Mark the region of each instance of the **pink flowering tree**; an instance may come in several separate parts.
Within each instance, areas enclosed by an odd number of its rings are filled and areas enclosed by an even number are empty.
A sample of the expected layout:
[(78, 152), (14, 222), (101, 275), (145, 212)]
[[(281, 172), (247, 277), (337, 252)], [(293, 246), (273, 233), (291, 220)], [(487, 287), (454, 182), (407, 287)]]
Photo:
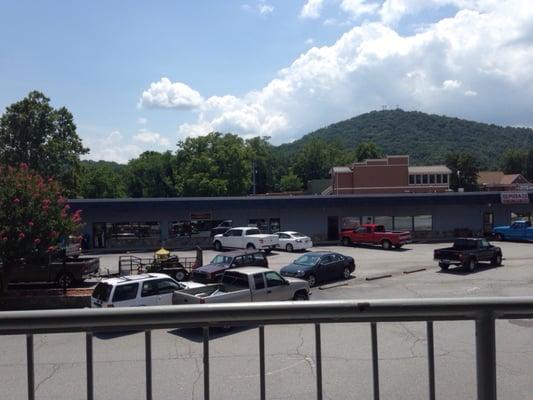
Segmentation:
[(62, 195), (62, 191), (60, 185), (52, 179), (45, 180), (41, 176), (30, 170), (26, 164), (22, 164), (18, 167), (9, 167), (0, 166), (0, 256), (3, 262), (2, 290), (5, 290), (14, 270), (24, 261), (30, 262), (36, 259), (41, 259), (56, 250), (61, 237), (65, 237), (77, 231), (81, 225), (81, 209), (73, 212)]

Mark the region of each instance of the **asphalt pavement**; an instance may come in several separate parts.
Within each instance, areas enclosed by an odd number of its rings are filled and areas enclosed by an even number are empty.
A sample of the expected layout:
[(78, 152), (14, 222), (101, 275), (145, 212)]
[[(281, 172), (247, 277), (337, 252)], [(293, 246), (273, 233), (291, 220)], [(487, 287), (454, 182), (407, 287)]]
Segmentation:
[[(474, 274), (457, 269), (442, 273), (432, 258), (433, 249), (447, 244), (413, 244), (400, 251), (389, 251), (368, 247), (319, 247), (351, 255), (356, 259), (357, 269), (352, 279), (322, 286), (313, 290), (312, 299), (360, 299), (433, 297), (533, 296), (533, 243), (502, 243), (505, 261), (502, 267), (481, 266)], [(428, 398), (426, 323), (378, 323), (381, 399), (412, 400)], [(322, 332), (324, 399), (372, 399), (372, 374), (369, 323), (323, 325)], [(307, 399), (316, 397), (314, 329), (312, 325), (266, 327), (266, 345), (267, 399)], [(153, 355), (154, 399), (203, 399), (202, 338), (200, 330), (175, 330), (153, 332)], [(259, 399), (258, 333), (256, 329), (235, 329), (229, 332), (213, 331), (210, 346), (212, 399)], [(55, 334), (35, 336), (36, 399), (85, 399), (85, 339), (81, 334)], [(94, 345), (95, 399), (144, 399), (144, 335), (125, 334), (97, 335)], [(436, 322), (435, 327), (436, 389), (437, 399), (472, 399), (476, 398), (475, 335), (473, 322)], [(502, 321), (496, 323), (498, 391), (500, 399), (522, 400), (531, 398), (533, 391), (533, 320)], [(27, 399), (25, 338), (21, 336), (0, 337), (0, 399)], [(269, 256), (270, 267), (277, 270), (299, 255), (280, 252)], [(102, 255), (101, 264), (112, 269), (118, 266), (118, 255)], [(205, 262), (214, 256), (214, 252), (206, 251), (204, 257)], [(379, 275), (392, 275), (387, 278), (369, 280)], [(193, 256), (194, 252), (182, 252), (182, 256)]]

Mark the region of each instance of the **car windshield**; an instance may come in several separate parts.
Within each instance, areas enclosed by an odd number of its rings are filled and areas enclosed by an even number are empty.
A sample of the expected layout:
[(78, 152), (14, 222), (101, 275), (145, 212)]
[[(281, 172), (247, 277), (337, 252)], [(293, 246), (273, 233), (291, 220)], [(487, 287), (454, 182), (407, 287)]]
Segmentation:
[(294, 232), (290, 234), (294, 237), (303, 237), (307, 236), (298, 232)]
[(107, 301), (111, 292), (112, 288), (112, 286), (106, 283), (100, 282), (102, 283), (98, 283), (93, 292), (92, 297), (98, 300), (103, 301)]
[(211, 264), (228, 264), (230, 263), (232, 258), (228, 256), (222, 255), (217, 255), (211, 262)]
[(320, 256), (312, 254), (305, 254), (300, 257), (294, 261), (294, 264), (304, 265), (308, 266), (312, 266), (316, 264), (320, 258)]

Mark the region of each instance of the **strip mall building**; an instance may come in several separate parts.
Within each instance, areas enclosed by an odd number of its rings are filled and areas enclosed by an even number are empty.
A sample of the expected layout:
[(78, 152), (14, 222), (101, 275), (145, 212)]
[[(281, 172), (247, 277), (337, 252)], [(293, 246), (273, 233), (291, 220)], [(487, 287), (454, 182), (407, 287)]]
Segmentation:
[(168, 248), (187, 247), (198, 244), (206, 246), (210, 243), (210, 229), (221, 220), (233, 220), (233, 226), (255, 224), (266, 232), (275, 232), (279, 230), (296, 230), (312, 236), (315, 242), (336, 241), (340, 229), (352, 227), (370, 221), (385, 225), (388, 229), (413, 231), (415, 238), (448, 238), (463, 234), (482, 234), (490, 231), (493, 226), (510, 224), (512, 220), (525, 218), (530, 220), (533, 209), (530, 202), (533, 192), (481, 192), (461, 193), (449, 192), (321, 195), (293, 196), (261, 196), (210, 198), (148, 198), (126, 199), (70, 199), (72, 210), (81, 209), (85, 224), (83, 232), (90, 248), (142, 249), (155, 248), (164, 243)]

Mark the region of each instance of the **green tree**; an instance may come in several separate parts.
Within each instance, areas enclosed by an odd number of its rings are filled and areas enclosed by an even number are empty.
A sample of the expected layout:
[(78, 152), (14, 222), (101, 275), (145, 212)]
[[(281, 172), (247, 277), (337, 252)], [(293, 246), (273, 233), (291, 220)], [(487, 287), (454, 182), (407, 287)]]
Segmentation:
[(298, 191), (302, 190), (303, 184), (300, 178), (291, 170), (289, 170), (287, 174), (283, 175), (280, 180), (280, 187), (281, 191)]
[(528, 151), (521, 149), (507, 149), (503, 154), (501, 163), (503, 172), (507, 174), (520, 174), (527, 175), (528, 159)]
[(355, 159), (358, 163), (368, 159), (374, 159), (379, 158), (383, 156), (383, 154), (376, 144), (372, 142), (363, 142), (358, 145), (355, 150)]
[(333, 163), (331, 149), (324, 140), (317, 138), (313, 138), (305, 143), (303, 147), (296, 156), (296, 159), (294, 163), (294, 170), (302, 180), (305, 183), (312, 179), (319, 179), (327, 177)]
[(88, 149), (83, 147), (82, 141), (77, 134), (72, 114), (64, 107), (55, 109), (50, 106), (50, 99), (37, 91), (31, 91), (27, 97), (7, 107), (0, 120), (0, 163), (14, 166), (23, 163), (27, 164), (34, 170), (46, 177), (52, 176), (60, 182), (68, 195), (72, 196), (76, 193), (78, 184), (78, 176), (80, 168), (80, 155), (87, 153)]
[(6, 167), (0, 166), (0, 257), (3, 261), (2, 289), (5, 290), (14, 270), (21, 266), (21, 259), (28, 261), (44, 258), (48, 253), (54, 252), (61, 238), (73, 233), (79, 228), (81, 221), (81, 210), (72, 213), (65, 198), (61, 196), (62, 190), (59, 183), (51, 178), (47, 180), (30, 170), (26, 164), (22, 164), (18, 167)]
[(162, 153), (151, 151), (146, 151), (137, 158), (130, 161), (123, 170), (123, 174), (126, 191), (128, 197), (173, 197), (177, 195), (176, 186), (177, 180), (175, 164), (177, 158), (169, 151)]
[(459, 188), (464, 188), (465, 191), (475, 191), (479, 190), (479, 186), (477, 182), (479, 170), (478, 163), (474, 156), (472, 154), (464, 153), (449, 153), (446, 158), (446, 166), (452, 171), (450, 179), (450, 188), (456, 192)]
[(101, 161), (97, 162), (83, 162), (81, 170), (79, 195), (84, 198), (116, 198), (125, 197), (126, 193), (124, 182), (120, 169), (113, 165), (114, 163)]
[(202, 137), (189, 138), (179, 142), (176, 157), (177, 182), (176, 187), (178, 193), (184, 196), (217, 196), (242, 195), (247, 194), (251, 186), (252, 161), (250, 151), (246, 146), (244, 140), (236, 135), (214, 132)]

